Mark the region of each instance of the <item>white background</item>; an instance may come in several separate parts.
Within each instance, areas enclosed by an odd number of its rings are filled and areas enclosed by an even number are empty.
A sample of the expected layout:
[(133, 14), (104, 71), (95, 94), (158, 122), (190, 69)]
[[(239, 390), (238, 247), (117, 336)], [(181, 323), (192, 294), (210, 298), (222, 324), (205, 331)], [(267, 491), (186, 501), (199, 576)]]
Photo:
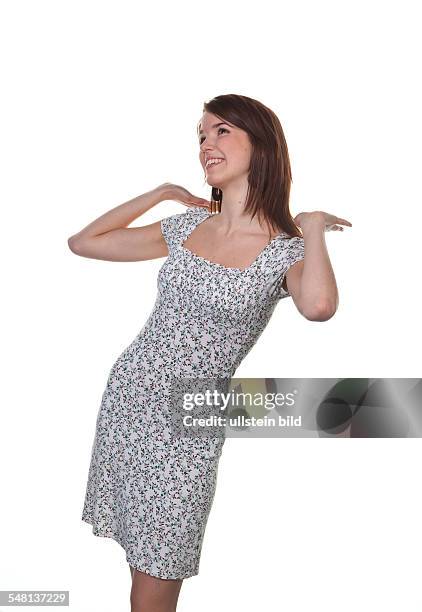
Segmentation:
[[(12, 1), (3, 2), (0, 15), (1, 95), (2, 307), (1, 531), (0, 589), (68, 589), (75, 612), (129, 610), (130, 574), (123, 550), (112, 540), (92, 536), (90, 526), (80, 520), (97, 413), (108, 373), (115, 359), (140, 331), (155, 301), (157, 273), (164, 260), (120, 263), (77, 258), (68, 248), (67, 238), (106, 211), (168, 180), (184, 186), (200, 197), (208, 197), (211, 189), (203, 183), (195, 128), (204, 102), (223, 93), (238, 93), (258, 99), (276, 112), (286, 133), (293, 173), (291, 213), (321, 209), (352, 221), (354, 227), (324, 234), (339, 288), (340, 304), (336, 315), (327, 322), (310, 322), (301, 316), (290, 297), (281, 301), (263, 335), (236, 372), (237, 377), (420, 377), (420, 297), (421, 157), (420, 22), (417, 18), (418, 2), (303, 2), (113, 2)], [(421, 610), (420, 571), (421, 532), (420, 439), (313, 440), (309, 439), (228, 440), (220, 462), (217, 491), (206, 531), (199, 576), (184, 580), (177, 611), (241, 611), (411, 612)], [(142, 225), (184, 210), (183, 205), (166, 200), (131, 225)]]

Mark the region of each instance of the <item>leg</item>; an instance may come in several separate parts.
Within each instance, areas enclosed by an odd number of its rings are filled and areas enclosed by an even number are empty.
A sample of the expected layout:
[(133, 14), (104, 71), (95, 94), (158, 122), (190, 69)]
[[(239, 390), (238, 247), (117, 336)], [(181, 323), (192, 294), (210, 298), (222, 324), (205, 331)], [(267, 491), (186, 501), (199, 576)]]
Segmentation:
[(131, 578), (133, 579), (133, 575), (135, 570), (129, 563), (129, 566), (131, 574)]
[(131, 608), (131, 612), (175, 612), (180, 591), (184, 579), (163, 579), (151, 576), (138, 570), (134, 570), (132, 577), (132, 587), (130, 596)]

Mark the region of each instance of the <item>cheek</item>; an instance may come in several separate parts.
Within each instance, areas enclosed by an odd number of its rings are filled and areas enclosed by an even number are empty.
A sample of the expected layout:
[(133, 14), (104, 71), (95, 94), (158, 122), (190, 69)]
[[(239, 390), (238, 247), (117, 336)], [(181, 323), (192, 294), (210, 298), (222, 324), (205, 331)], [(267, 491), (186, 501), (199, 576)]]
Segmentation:
[(244, 170), (249, 168), (250, 163), (251, 151), (250, 147), (247, 143), (243, 142), (237, 142), (231, 149), (231, 154), (234, 161), (236, 165), (237, 169), (244, 171)]
[(234, 153), (231, 158), (230, 165), (234, 172), (239, 173), (243, 173), (248, 171), (250, 164), (250, 160), (249, 155), (247, 151), (241, 151), (237, 150), (237, 153)]

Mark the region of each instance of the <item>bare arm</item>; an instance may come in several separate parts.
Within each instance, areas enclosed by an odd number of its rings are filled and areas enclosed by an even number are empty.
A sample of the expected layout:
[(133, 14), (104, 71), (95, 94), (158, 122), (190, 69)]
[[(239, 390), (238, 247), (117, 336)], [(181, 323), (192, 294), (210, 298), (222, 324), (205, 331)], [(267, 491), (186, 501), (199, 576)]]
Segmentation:
[[(301, 223), (305, 245), (306, 254), (304, 260), (296, 263), (286, 272), (286, 278), (288, 289), (298, 310), (307, 318), (314, 321), (326, 321), (334, 315), (338, 307), (339, 301), (338, 290), (335, 277), (329, 257), (325, 241), (325, 225), (324, 214), (315, 212), (307, 214), (306, 220)], [(348, 221), (341, 219), (340, 221), (350, 225)]]
[(96, 259), (112, 261), (139, 261), (163, 257), (168, 254), (167, 246), (161, 232), (160, 221), (140, 227), (129, 228), (128, 225), (155, 205), (168, 198), (165, 183), (110, 210), (89, 224), (80, 231), (68, 239), (68, 245), (72, 252), (80, 256)]

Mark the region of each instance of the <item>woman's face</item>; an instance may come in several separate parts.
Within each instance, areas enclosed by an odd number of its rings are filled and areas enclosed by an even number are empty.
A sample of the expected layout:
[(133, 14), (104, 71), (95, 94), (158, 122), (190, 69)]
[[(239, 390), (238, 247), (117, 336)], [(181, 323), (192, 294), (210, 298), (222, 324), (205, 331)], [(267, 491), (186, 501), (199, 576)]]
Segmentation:
[[(249, 168), (252, 148), (247, 132), (227, 122), (211, 113), (205, 112), (201, 118), (198, 135), (200, 148), (199, 159), (206, 175), (206, 180), (209, 185), (223, 190), (230, 182), (239, 182), (239, 178), (246, 181)], [(211, 158), (220, 158), (223, 160), (207, 166), (206, 161)]]

